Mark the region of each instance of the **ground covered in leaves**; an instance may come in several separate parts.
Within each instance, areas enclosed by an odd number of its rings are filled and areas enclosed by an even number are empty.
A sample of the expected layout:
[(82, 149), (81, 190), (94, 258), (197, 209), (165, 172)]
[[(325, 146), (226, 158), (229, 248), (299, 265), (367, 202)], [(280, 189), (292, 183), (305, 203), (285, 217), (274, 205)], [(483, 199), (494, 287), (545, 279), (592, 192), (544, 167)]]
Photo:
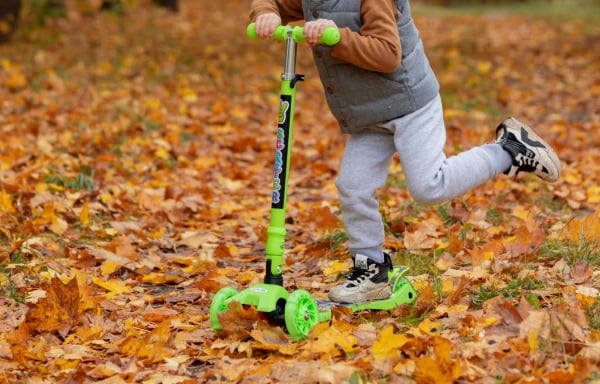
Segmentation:
[[(225, 329), (217, 335), (209, 325), (209, 307), (214, 293), (225, 285), (240, 289), (262, 281), (264, 244), (269, 212), (282, 44), (246, 40), (247, 2), (217, 2), (186, 0), (177, 15), (140, 2), (122, 14), (72, 8), (66, 18), (47, 19), (45, 25), (22, 24), (10, 45), (0, 46), (0, 340), (0, 382), (57, 383), (192, 383), (196, 382), (291, 383), (387, 382), (406, 383), (494, 382), (579, 383), (600, 380), (600, 247), (600, 30), (597, 23), (495, 13), (481, 16), (419, 12), (414, 16), (441, 84), (446, 111), (449, 154), (492, 140), (495, 126), (507, 113), (524, 119), (556, 148), (563, 164), (563, 177), (551, 185), (524, 174), (512, 179), (502, 176), (450, 202), (432, 208), (411, 202), (398, 161), (393, 163), (387, 188), (380, 193), (389, 249), (396, 263), (410, 265), (409, 276), (419, 294), (415, 303), (384, 312), (349, 313), (339, 308), (331, 322), (317, 325), (306, 340), (292, 342), (281, 328), (268, 326), (255, 311), (233, 307), (222, 319)], [(287, 289), (303, 288), (321, 298), (350, 268), (334, 183), (344, 139), (326, 108), (308, 48), (299, 47), (299, 71), (307, 76), (299, 88), (288, 212), (288, 246), (284, 276)]]

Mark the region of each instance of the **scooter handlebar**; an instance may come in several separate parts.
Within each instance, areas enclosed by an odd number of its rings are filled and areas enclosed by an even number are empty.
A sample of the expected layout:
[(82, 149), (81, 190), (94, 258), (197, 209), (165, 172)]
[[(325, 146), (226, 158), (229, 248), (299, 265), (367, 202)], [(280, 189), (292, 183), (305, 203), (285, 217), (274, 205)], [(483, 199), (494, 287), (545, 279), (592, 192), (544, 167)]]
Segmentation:
[[(271, 38), (277, 40), (287, 40), (288, 36), (288, 30), (292, 29), (292, 38), (297, 43), (306, 42), (307, 40), (304, 35), (302, 27), (298, 26), (293, 27), (280, 25), (275, 30)], [(337, 44), (340, 39), (340, 33), (338, 28), (333, 27), (325, 28), (321, 36), (318, 40), (318, 43), (331, 46)], [(250, 23), (247, 28), (247, 33), (248, 37), (254, 40), (258, 40), (259, 38), (255, 31), (256, 26), (255, 23)]]

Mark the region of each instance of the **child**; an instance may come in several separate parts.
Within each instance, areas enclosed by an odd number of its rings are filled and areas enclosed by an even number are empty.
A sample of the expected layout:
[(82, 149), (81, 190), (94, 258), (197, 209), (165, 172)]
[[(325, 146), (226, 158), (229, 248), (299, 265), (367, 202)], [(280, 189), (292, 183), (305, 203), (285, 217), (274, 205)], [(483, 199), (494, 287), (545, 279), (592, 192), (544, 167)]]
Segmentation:
[[(338, 189), (343, 219), (349, 240), (349, 250), (353, 260), (353, 269), (342, 284), (333, 287), (329, 293), (330, 300), (342, 303), (356, 303), (388, 298), (391, 294), (387, 273), (392, 265), (389, 255), (383, 252), (384, 229), (374, 192), (384, 185), (394, 152), (398, 152), (408, 188), (414, 200), (424, 204), (437, 204), (464, 193), (500, 173), (512, 176), (520, 172), (531, 172), (546, 181), (556, 181), (560, 174), (560, 162), (553, 149), (526, 125), (515, 118), (508, 118), (496, 128), (496, 142), (479, 146), (449, 158), (444, 154), (445, 131), (439, 85), (426, 57), (418, 31), (412, 20), (408, 0), (252, 0), (250, 18), (256, 22), (257, 35), (265, 39), (272, 35), (276, 26), (298, 20), (305, 20), (304, 33), (312, 50), (328, 104), (342, 131), (349, 134), (336, 185)], [(326, 27), (338, 27), (341, 41), (332, 47), (317, 44), (317, 39)]]

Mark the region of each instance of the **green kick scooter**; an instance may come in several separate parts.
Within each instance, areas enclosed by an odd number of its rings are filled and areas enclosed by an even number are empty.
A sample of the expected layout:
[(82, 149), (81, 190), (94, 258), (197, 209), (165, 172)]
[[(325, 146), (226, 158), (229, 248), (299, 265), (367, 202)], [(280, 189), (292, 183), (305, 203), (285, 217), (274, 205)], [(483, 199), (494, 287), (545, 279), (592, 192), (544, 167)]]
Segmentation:
[[(218, 314), (228, 310), (228, 304), (232, 301), (236, 301), (245, 306), (254, 306), (258, 312), (262, 312), (271, 324), (285, 327), (291, 338), (297, 340), (306, 338), (312, 327), (318, 323), (331, 320), (333, 307), (342, 305), (349, 307), (354, 311), (369, 310), (391, 310), (399, 305), (414, 301), (417, 295), (411, 283), (403, 276), (409, 268), (405, 266), (393, 267), (388, 274), (393, 295), (388, 299), (356, 304), (342, 304), (316, 299), (306, 290), (299, 289), (289, 293), (283, 286), (282, 271), (286, 233), (285, 226), (285, 214), (287, 195), (287, 188), (290, 165), (292, 132), (294, 115), (296, 84), (305, 78), (295, 72), (297, 44), (306, 41), (302, 27), (278, 26), (272, 38), (286, 42), (284, 71), (282, 78), (274, 170), (273, 191), (270, 224), (267, 231), (266, 252), (266, 271), (263, 283), (252, 286), (239, 292), (231, 287), (224, 287), (215, 294), (210, 309), (210, 320), (213, 330), (223, 329)], [(340, 36), (338, 28), (326, 28), (319, 40), (320, 44), (333, 45), (339, 41)], [(254, 22), (248, 26), (247, 33), (251, 39), (257, 40)]]

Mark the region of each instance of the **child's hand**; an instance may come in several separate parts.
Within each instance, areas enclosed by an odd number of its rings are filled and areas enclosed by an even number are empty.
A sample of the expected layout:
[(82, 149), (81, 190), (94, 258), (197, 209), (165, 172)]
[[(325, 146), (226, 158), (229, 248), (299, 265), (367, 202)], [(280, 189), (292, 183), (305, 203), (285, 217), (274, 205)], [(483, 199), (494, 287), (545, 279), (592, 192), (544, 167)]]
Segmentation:
[(308, 46), (313, 46), (317, 44), (317, 40), (322, 34), (325, 28), (332, 27), (338, 28), (333, 20), (325, 19), (317, 19), (317, 20), (306, 22), (304, 26), (304, 35), (307, 40)]
[(258, 16), (255, 21), (256, 28), (255, 30), (258, 37), (265, 39), (270, 38), (273, 34), (277, 26), (281, 25), (281, 19), (279, 15), (275, 13), (267, 13)]

